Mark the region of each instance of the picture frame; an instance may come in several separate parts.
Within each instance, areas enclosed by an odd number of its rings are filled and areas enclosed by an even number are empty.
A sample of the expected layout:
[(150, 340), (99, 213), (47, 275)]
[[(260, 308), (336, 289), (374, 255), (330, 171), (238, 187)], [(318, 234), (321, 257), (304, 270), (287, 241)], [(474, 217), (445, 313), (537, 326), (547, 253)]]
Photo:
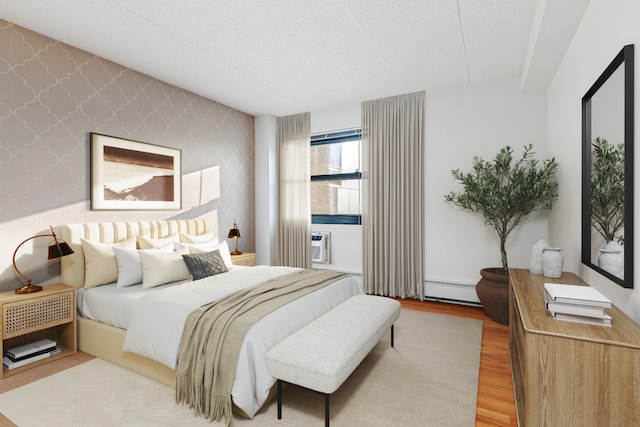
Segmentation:
[(182, 206), (182, 151), (178, 149), (90, 132), (90, 144), (91, 210), (179, 210)]

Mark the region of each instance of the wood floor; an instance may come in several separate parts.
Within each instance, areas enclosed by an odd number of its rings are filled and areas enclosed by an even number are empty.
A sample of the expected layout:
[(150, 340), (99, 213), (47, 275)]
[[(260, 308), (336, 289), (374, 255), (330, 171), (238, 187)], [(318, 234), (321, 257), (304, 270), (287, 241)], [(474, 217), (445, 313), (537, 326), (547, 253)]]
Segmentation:
[[(476, 417), (476, 427), (493, 426), (517, 426), (515, 407), (508, 350), (508, 327), (494, 322), (488, 318), (482, 308), (435, 302), (423, 302), (412, 300), (399, 300), (404, 308), (483, 320), (483, 331)], [(78, 354), (55, 361), (7, 378), (0, 380), (0, 394), (92, 359), (94, 357), (78, 351)], [(0, 426), (15, 426), (10, 422), (0, 413)]]

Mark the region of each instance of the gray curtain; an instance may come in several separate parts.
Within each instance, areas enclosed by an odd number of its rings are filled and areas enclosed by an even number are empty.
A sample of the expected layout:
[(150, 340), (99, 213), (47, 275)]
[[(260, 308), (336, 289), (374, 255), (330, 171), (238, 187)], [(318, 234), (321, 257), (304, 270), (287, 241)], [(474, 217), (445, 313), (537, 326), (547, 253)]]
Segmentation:
[(278, 230), (276, 242), (275, 264), (303, 268), (311, 268), (311, 240), (309, 155), (310, 151), (310, 113), (304, 113), (296, 115), (277, 118), (277, 137), (279, 198), (278, 207)]
[(424, 299), (424, 206), (424, 165), (423, 156), (424, 134), (424, 91), (395, 97), (363, 102), (362, 109), (364, 192), (363, 215), (363, 280), (366, 293), (396, 297)]

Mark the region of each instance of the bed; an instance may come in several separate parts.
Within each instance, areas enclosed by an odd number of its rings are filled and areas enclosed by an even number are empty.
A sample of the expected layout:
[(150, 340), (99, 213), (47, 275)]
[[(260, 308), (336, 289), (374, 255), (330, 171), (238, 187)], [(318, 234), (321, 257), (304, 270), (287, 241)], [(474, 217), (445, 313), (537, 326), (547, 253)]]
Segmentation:
[[(286, 267), (256, 267), (230, 266), (227, 272), (198, 280), (183, 279), (148, 287), (138, 284), (119, 288), (115, 281), (105, 284), (86, 286), (92, 279), (94, 268), (90, 262), (94, 245), (103, 245), (137, 240), (136, 250), (142, 241), (160, 243), (183, 236), (194, 241), (193, 247), (217, 234), (217, 217), (213, 214), (196, 219), (182, 220), (72, 224), (60, 226), (59, 235), (73, 248), (74, 254), (61, 258), (61, 282), (76, 287), (78, 298), (78, 349), (174, 387), (176, 382), (175, 362), (171, 352), (160, 355), (153, 348), (167, 346), (181, 330), (180, 320), (185, 314), (185, 299), (191, 304), (200, 304), (201, 290), (215, 288), (219, 297), (233, 291), (234, 286), (250, 286), (267, 278), (282, 275), (297, 270)], [(347, 276), (328, 286), (289, 303), (266, 316), (250, 328), (238, 360), (232, 394), (235, 411), (252, 418), (266, 400), (275, 381), (266, 370), (266, 352), (280, 340), (354, 295), (363, 293), (361, 285), (355, 278)], [(181, 303), (165, 307), (164, 312), (176, 311), (176, 318), (154, 314), (146, 306), (155, 300), (160, 307), (172, 299)], [(148, 342), (140, 344), (130, 337), (134, 332), (139, 336), (149, 335)], [(184, 288), (197, 297), (176, 297)], [(163, 331), (174, 329), (173, 333), (158, 333), (159, 329)], [(150, 271), (145, 268), (144, 285)], [(146, 324), (156, 329), (145, 331)], [(124, 277), (121, 268), (118, 281)], [(215, 282), (216, 286), (212, 287), (206, 284)]]

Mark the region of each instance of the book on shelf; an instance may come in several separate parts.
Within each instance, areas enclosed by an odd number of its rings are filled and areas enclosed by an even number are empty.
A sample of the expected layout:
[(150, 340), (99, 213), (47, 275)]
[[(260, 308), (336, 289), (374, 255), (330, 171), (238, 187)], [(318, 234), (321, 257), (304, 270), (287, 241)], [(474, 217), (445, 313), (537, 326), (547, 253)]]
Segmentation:
[(44, 352), (38, 352), (31, 355), (27, 357), (24, 357), (19, 360), (14, 360), (7, 355), (3, 356), (3, 366), (5, 370), (10, 370), (24, 366), (37, 361), (41, 360), (60, 354), (63, 350), (59, 347), (53, 347)]
[(611, 301), (596, 289), (590, 286), (573, 285), (550, 283), (544, 283), (544, 288), (551, 299), (551, 302), (558, 303), (579, 305), (592, 307), (609, 308), (611, 307)]
[(50, 357), (50, 352), (45, 352), (47, 353), (42, 353), (26, 358), (16, 361), (11, 360), (8, 356), (3, 356), (3, 365), (4, 369), (10, 370), (41, 360), (45, 359)]
[(6, 351), (6, 355), (14, 361), (22, 360), (29, 357), (47, 352), (56, 348), (56, 342), (52, 340), (48, 339), (43, 339), (11, 348)]
[(546, 290), (544, 291), (545, 309), (553, 314), (557, 313), (561, 313), (600, 318), (605, 318), (605, 309), (601, 307), (595, 307), (575, 304), (555, 303)]
[(563, 313), (555, 312), (557, 313), (551, 313), (553, 317), (558, 320), (580, 323), (596, 325), (603, 326), (611, 326), (612, 317), (606, 314), (604, 318), (597, 318), (586, 316), (575, 315)]

